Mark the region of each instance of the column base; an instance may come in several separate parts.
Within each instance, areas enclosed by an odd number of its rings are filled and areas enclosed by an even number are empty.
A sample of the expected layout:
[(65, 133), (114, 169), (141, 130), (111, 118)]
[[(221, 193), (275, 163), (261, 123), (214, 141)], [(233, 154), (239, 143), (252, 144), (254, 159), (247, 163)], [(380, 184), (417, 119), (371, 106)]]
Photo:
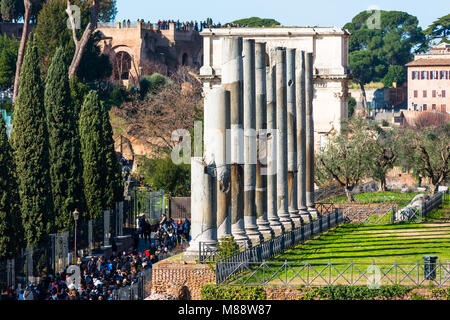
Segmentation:
[(298, 209), (294, 209), (290, 208), (289, 211), (290, 219), (291, 219), (294, 226), (293, 227), (293, 228), (297, 228), (301, 226), (302, 220), (300, 214), (299, 216), (299, 211)]
[(252, 246), (252, 242), (251, 242), (250, 238), (247, 237), (246, 239), (239, 239), (239, 240), (235, 238), (235, 240), (239, 247), (242, 252), (244, 250), (251, 247)]
[(300, 228), (304, 223), (303, 220), (301, 216), (297, 216), (299, 217), (293, 217), (292, 220), (294, 224), (295, 229), (296, 228)]
[(309, 213), (313, 220), (314, 219), (318, 219), (320, 217), (320, 213), (318, 211), (315, 207), (309, 207), (308, 210)]
[(278, 219), (270, 220), (269, 218), (270, 226), (272, 228), (274, 235), (274, 237), (277, 237), (283, 234), (284, 232), (284, 228), (280, 221)]
[(259, 223), (257, 219), (258, 230), (262, 235), (264, 239), (264, 241), (271, 239), (274, 237), (274, 232), (270, 225), (270, 223), (266, 220), (264, 220), (260, 222)]
[(262, 234), (260, 233), (257, 235), (249, 235), (250, 241), (252, 247), (256, 246), (264, 242), (264, 238)]
[(284, 228), (284, 232), (288, 232), (292, 231), (295, 227), (295, 225), (293, 221), (292, 220), (290, 221), (281, 221), (282, 224)]
[(204, 241), (200, 240), (191, 240), (189, 246), (186, 250), (184, 254), (184, 260), (187, 261), (195, 261), (199, 259), (199, 244), (200, 242), (205, 244), (208, 249), (214, 250), (216, 249), (217, 241), (212, 240), (208, 241)]
[(273, 239), (275, 237), (275, 233), (273, 229), (269, 229), (271, 230), (266, 230), (260, 231), (263, 237), (263, 241), (267, 241)]
[(306, 207), (304, 209), (300, 209), (299, 211), (299, 215), (300, 215), (303, 221), (303, 224), (305, 224), (309, 223), (312, 219), (312, 218), (309, 212)]

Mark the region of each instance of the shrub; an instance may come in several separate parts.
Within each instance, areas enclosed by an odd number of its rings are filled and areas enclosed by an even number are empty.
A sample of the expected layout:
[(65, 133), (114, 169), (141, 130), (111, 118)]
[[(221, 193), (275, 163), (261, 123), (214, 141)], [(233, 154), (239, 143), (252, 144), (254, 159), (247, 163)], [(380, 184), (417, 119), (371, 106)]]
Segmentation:
[(378, 289), (371, 289), (366, 286), (356, 286), (336, 285), (334, 286), (315, 287), (311, 288), (301, 289), (306, 294), (300, 296), (299, 299), (304, 300), (309, 300), (316, 297), (318, 298), (330, 300), (368, 300), (378, 298), (392, 298), (407, 295), (413, 288), (402, 286), (382, 286)]
[(158, 73), (153, 73), (152, 75), (148, 76), (148, 75), (141, 77), (140, 82), (140, 90), (141, 98), (144, 98), (148, 93), (155, 94), (159, 91), (159, 89), (168, 83), (168, 79), (164, 76)]
[(443, 300), (450, 300), (450, 288), (435, 288), (431, 290), (432, 297), (437, 298)]
[(230, 236), (227, 238), (221, 239), (217, 245), (217, 248), (219, 252), (221, 258), (225, 258), (231, 256), (232, 256), (240, 252), (238, 244), (236, 242), (232, 236)]
[(201, 299), (204, 300), (266, 300), (266, 293), (262, 287), (244, 286), (218, 286), (214, 284), (204, 285), (201, 289)]

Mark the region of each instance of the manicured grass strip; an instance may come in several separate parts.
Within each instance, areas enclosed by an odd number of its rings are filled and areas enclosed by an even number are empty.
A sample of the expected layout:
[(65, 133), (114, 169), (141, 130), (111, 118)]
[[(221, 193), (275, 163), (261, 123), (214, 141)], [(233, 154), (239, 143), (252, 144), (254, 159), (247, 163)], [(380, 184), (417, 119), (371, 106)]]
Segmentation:
[[(417, 195), (421, 193), (417, 192), (411, 192), (407, 193), (395, 192), (371, 192), (369, 193), (365, 193), (355, 194), (354, 198), (357, 203), (363, 204), (367, 204), (388, 203), (395, 204), (401, 207), (405, 206)], [(346, 195), (341, 195), (329, 199), (322, 202), (343, 203), (348, 203)]]

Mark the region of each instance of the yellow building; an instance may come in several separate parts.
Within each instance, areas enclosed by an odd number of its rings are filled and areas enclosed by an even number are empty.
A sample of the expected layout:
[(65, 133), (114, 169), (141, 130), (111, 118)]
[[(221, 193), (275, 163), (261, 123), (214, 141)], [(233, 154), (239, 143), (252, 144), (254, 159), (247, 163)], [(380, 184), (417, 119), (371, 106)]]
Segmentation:
[(431, 111), (450, 113), (450, 44), (443, 43), (430, 49), (429, 53), (415, 55), (414, 61), (406, 64), (408, 71), (407, 75), (408, 87), (408, 110)]

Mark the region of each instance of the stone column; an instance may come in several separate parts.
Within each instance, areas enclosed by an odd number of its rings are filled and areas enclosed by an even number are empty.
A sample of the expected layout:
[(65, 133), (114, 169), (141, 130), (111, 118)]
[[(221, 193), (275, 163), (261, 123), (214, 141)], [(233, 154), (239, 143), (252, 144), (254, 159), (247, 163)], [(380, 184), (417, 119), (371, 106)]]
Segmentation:
[(214, 248), (217, 241), (217, 236), (216, 217), (213, 213), (212, 181), (212, 177), (208, 172), (202, 157), (192, 157), (191, 160), (191, 239), (189, 246), (184, 255), (186, 260), (194, 260), (198, 258), (199, 250), (199, 244), (203, 242), (206, 246)]
[(245, 230), (252, 242), (253, 246), (258, 244), (262, 241), (262, 236), (258, 229), (256, 222), (256, 208), (255, 197), (256, 175), (257, 152), (256, 143), (256, 124), (255, 119), (256, 113), (255, 68), (255, 40), (246, 38), (243, 42), (243, 60), (244, 90), (243, 94), (244, 108), (244, 220)]
[(267, 213), (270, 226), (273, 230), (276, 237), (282, 234), (284, 230), (283, 226), (280, 222), (277, 212), (277, 144), (276, 105), (276, 57), (275, 50), (271, 48), (269, 53), (270, 59), (269, 65), (266, 71), (267, 79), (267, 102), (266, 106), (267, 110)]
[(288, 165), (288, 193), (289, 213), (295, 227), (301, 227), (301, 219), (298, 213), (297, 198), (297, 185), (296, 181), (297, 177), (297, 154), (296, 131), (296, 90), (295, 67), (295, 58), (296, 50), (292, 48), (288, 48), (286, 51), (286, 60), (287, 70), (286, 74), (287, 88), (287, 121)]
[(256, 178), (256, 192), (255, 197), (257, 222), (258, 228), (265, 240), (272, 238), (274, 234), (267, 217), (267, 127), (266, 104), (266, 80), (265, 43), (255, 43), (255, 70), (256, 112), (256, 131), (258, 136), (257, 145), (258, 152), (257, 153)]
[(227, 152), (229, 145), (227, 148), (227, 132), (230, 128), (230, 93), (222, 88), (213, 88), (209, 94), (209, 102), (213, 107), (213, 112), (209, 112), (210, 117), (214, 113), (215, 133), (214, 131), (215, 140), (215, 146), (214, 151), (216, 170), (217, 218), (217, 234), (218, 240), (231, 236), (231, 208), (230, 197), (231, 177), (229, 164), (227, 162)]
[(313, 109), (314, 90), (313, 75), (313, 54), (308, 52), (305, 57), (306, 87), (306, 92), (305, 96), (306, 102), (306, 194), (308, 211), (314, 219), (318, 217), (318, 213), (315, 207), (314, 190), (314, 132)]
[(288, 208), (288, 194), (287, 171), (288, 160), (287, 151), (287, 105), (286, 70), (286, 52), (285, 48), (276, 48), (276, 101), (277, 123), (277, 188), (277, 214), (286, 231), (292, 230), (292, 221), (289, 215)]
[(231, 37), (222, 39), (222, 88), (230, 92), (230, 127), (231, 139), (230, 143), (231, 147), (231, 218), (232, 234), (235, 240), (245, 245), (249, 245), (249, 239), (245, 232), (244, 225), (244, 192), (243, 149), (243, 76), (242, 53), (242, 37)]
[(306, 130), (305, 132), (306, 124), (306, 111), (305, 88), (305, 51), (297, 51), (296, 56), (296, 97), (297, 105), (296, 103), (297, 115), (297, 146), (298, 154), (297, 158), (298, 176), (297, 182), (298, 186), (297, 190), (298, 194), (298, 203), (299, 213), (304, 223), (310, 222), (310, 215), (307, 209), (306, 200)]

